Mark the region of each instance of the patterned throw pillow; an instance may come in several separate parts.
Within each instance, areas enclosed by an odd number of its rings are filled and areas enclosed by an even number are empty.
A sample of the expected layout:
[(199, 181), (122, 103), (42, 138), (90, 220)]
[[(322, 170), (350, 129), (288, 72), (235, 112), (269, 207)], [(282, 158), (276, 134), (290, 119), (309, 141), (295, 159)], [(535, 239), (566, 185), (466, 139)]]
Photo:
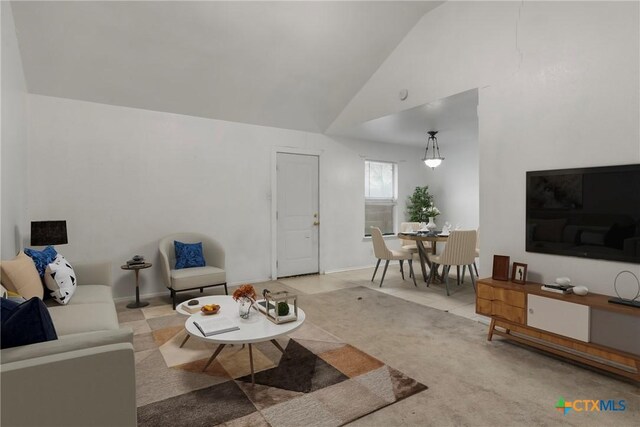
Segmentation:
[(34, 249), (28, 248), (24, 249), (24, 253), (30, 257), (34, 262), (39, 275), (41, 279), (44, 277), (45, 271), (48, 265), (53, 262), (57, 255), (56, 250), (51, 246), (47, 246), (44, 250), (38, 251)]
[(176, 262), (175, 269), (179, 269), (195, 267), (202, 267), (206, 265), (205, 260), (203, 255), (202, 242), (194, 243), (183, 243), (178, 241), (174, 241), (175, 252), (176, 256)]
[(45, 276), (45, 284), (50, 293), (51, 297), (58, 303), (65, 305), (69, 302), (76, 289), (76, 276), (74, 270), (62, 255), (58, 254), (53, 262), (47, 266)]

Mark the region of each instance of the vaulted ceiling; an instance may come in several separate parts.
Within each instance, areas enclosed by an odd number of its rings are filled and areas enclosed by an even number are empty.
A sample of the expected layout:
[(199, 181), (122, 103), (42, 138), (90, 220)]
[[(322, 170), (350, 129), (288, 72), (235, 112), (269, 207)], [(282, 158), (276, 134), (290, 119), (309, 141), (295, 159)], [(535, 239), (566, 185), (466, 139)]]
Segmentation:
[(442, 2), (365, 1), (343, 2), (67, 2), (46, 1), (42, 2), (13, 2), (12, 6), (21, 55), (29, 92), (38, 94), (262, 125), (318, 132), (323, 132), (423, 15)]

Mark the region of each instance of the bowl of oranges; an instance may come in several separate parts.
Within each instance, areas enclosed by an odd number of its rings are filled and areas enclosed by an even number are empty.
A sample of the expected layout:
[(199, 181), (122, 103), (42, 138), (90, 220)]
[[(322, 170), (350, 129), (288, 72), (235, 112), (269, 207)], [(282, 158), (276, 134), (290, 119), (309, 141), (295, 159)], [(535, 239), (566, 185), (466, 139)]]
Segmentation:
[(204, 305), (201, 309), (201, 312), (205, 315), (211, 315), (216, 314), (218, 313), (220, 309), (220, 305), (216, 304), (206, 304), (208, 305)]

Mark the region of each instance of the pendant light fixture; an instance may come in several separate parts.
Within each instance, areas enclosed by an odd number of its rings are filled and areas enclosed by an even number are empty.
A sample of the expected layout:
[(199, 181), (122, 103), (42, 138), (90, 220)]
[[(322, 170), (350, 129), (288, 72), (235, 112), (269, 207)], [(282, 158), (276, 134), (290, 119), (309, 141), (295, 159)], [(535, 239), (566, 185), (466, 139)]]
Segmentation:
[[(444, 157), (441, 157), (437, 140), (436, 135), (439, 131), (428, 131), (429, 137), (427, 143), (425, 154), (423, 160), (426, 166), (431, 167), (432, 169), (440, 165), (444, 159)], [(432, 153), (429, 157), (429, 148), (430, 144), (432, 147)]]

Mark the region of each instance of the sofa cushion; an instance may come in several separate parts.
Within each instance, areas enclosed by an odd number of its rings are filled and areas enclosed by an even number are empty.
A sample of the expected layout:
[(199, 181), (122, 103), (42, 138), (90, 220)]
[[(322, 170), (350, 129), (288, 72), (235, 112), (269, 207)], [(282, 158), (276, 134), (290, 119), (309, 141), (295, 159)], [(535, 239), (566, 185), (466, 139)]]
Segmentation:
[(177, 241), (174, 241), (174, 246), (176, 261), (175, 269), (179, 269), (199, 267), (204, 267), (206, 263), (203, 254), (202, 242), (194, 243), (185, 243)]
[(75, 292), (77, 285), (75, 272), (71, 266), (62, 255), (58, 254), (53, 262), (48, 265), (45, 272), (44, 281), (50, 295), (57, 303), (65, 305), (70, 301)]
[(203, 267), (197, 267), (175, 270), (171, 270), (170, 274), (173, 289), (178, 290), (188, 289), (217, 284), (221, 284), (226, 282), (226, 274), (224, 270), (216, 267), (208, 266)]
[(1, 349), (43, 342), (57, 339), (56, 330), (48, 311), (41, 299), (34, 297), (29, 300), (19, 305), (13, 305), (16, 303), (7, 304), (3, 298), (2, 307), (3, 312), (8, 310), (10, 313), (3, 313), (2, 318), (0, 345)]
[(41, 278), (43, 278), (45, 273), (46, 268), (49, 264), (55, 260), (57, 253), (55, 249), (51, 246), (47, 246), (44, 250), (40, 251), (30, 248), (26, 248), (23, 252), (27, 255), (32, 259), (35, 264), (38, 273)]
[(77, 333), (96, 331), (117, 329), (119, 328), (117, 316), (113, 302), (107, 303), (99, 303), (71, 304), (64, 306), (49, 307), (49, 311), (54, 324), (59, 336)]
[(43, 298), (44, 293), (44, 289), (33, 260), (21, 251), (13, 260), (3, 261), (1, 266), (2, 274), (2, 282), (8, 290), (17, 292), (18, 294), (27, 299), (34, 297)]

